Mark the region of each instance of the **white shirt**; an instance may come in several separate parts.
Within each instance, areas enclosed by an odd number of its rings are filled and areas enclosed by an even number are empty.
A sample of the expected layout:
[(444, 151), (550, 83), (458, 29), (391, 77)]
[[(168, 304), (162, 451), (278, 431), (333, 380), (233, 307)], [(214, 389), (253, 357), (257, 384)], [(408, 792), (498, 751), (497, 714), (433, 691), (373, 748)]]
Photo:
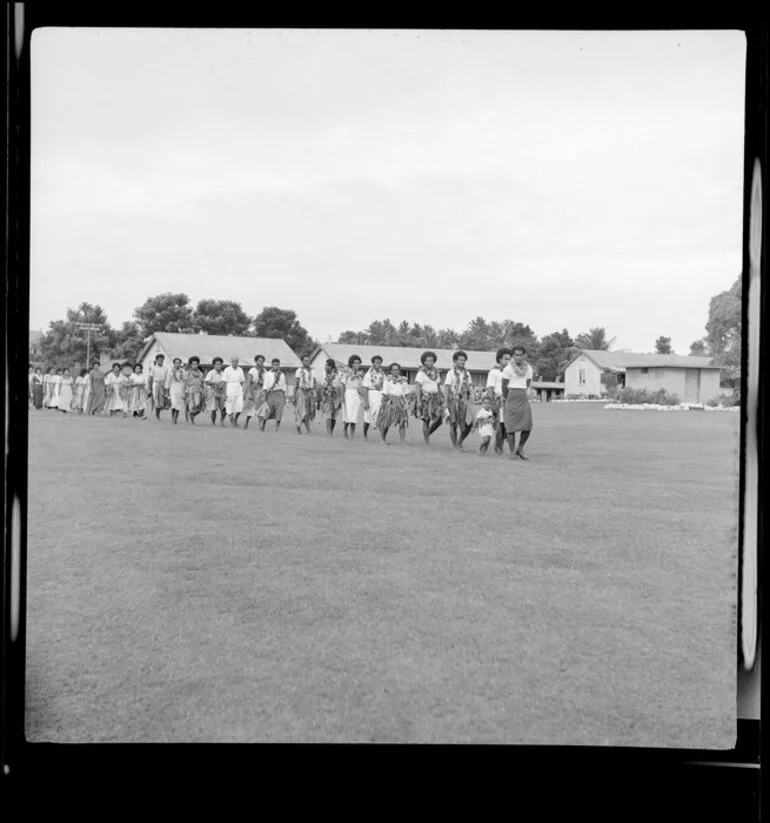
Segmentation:
[(228, 383), (239, 383), (241, 384), (245, 382), (245, 377), (243, 369), (239, 366), (234, 368), (229, 366), (223, 370), (223, 379)]
[(502, 383), (504, 370), (499, 368), (493, 368), (488, 375), (486, 387), (495, 389), (494, 390), (495, 397), (499, 398), (502, 397)]
[(420, 384), (422, 393), (438, 393), (439, 391), (440, 377), (434, 381), (423, 371), (419, 370), (415, 378), (415, 382)]
[(152, 365), (149, 370), (148, 377), (152, 378), (153, 382), (159, 383), (165, 385), (168, 375), (169, 367), (167, 366)]
[(312, 370), (303, 366), (297, 369), (295, 373), (295, 383), (297, 388), (310, 389), (314, 389), (316, 382)]
[(263, 390), (267, 392), (274, 391), (272, 390), (287, 392), (287, 386), (285, 376), (282, 371), (277, 374), (271, 370), (266, 373), (263, 386)]
[(383, 384), (382, 393), (385, 396), (389, 395), (394, 396), (405, 396), (408, 392), (408, 384), (405, 378), (401, 378), (397, 381), (393, 381), (391, 378), (387, 378)]
[(527, 364), (527, 370), (526, 375), (522, 376), (517, 375), (514, 371), (513, 368), (515, 364), (512, 360), (502, 373), (502, 379), (505, 379), (509, 381), (509, 388), (514, 389), (527, 389), (527, 380), (532, 380), (533, 376), (533, 370), (531, 365)]
[(367, 389), (372, 389), (376, 391), (380, 391), (386, 377), (385, 371), (382, 369), (376, 371), (371, 367), (366, 373), (363, 380), (363, 387)]

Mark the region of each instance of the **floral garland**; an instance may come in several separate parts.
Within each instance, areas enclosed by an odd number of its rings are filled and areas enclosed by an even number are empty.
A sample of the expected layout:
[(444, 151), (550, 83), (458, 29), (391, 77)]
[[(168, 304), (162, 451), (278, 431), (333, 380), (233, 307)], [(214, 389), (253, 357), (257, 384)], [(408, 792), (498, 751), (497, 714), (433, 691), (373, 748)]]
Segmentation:
[(521, 365), (517, 364), (515, 360), (512, 360), (510, 364), (515, 375), (519, 377), (523, 377), (528, 374), (529, 364), (524, 360)]

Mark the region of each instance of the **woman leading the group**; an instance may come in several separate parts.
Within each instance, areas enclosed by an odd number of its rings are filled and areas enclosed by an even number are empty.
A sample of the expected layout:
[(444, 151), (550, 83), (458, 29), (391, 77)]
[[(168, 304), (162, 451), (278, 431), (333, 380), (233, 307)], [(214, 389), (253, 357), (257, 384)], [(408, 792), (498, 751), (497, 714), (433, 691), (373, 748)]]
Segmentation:
[[(530, 460), (523, 454), (523, 447), (529, 438), (533, 425), (531, 408), (528, 398), (528, 394), (533, 377), (533, 369), (525, 360), (526, 352), (523, 347), (518, 346), (513, 349), (513, 358), (503, 371), (502, 376), (502, 391), (505, 398), (505, 406), (504, 423), (510, 450), (510, 460), (518, 457), (523, 460)], [(519, 447), (515, 447), (515, 436), (517, 432), (521, 432)]]
[(371, 360), (371, 366), (365, 374), (362, 385), (364, 412), (364, 419), (363, 438), (367, 439), (370, 426), (376, 427), (377, 419), (382, 399), (382, 388), (386, 375), (382, 367), (383, 360), (381, 356), (375, 355)]
[(310, 366), (310, 356), (306, 354), (302, 359), (302, 366), (296, 370), (293, 402), (295, 409), (295, 422), (298, 434), (302, 434), (302, 426), (304, 425), (308, 434), (311, 434), (311, 424), (315, 416), (316, 408), (316, 380)]
[(104, 410), (106, 402), (106, 389), (105, 376), (100, 367), (100, 362), (98, 359), (93, 361), (91, 370), (88, 375), (88, 383), (86, 391), (88, 396), (87, 403), (87, 414), (92, 415), (101, 414)]
[(326, 422), (326, 428), (327, 436), (332, 437), (337, 420), (342, 412), (344, 388), (334, 359), (328, 358), (326, 362), (324, 379), (319, 389), (320, 397), (318, 404), (319, 409), (323, 412)]
[(426, 351), (421, 356), (421, 367), (418, 371), (415, 379), (416, 389), (416, 399), (415, 416), (422, 421), (423, 434), (426, 445), (430, 446), (430, 436), (441, 426), (444, 409), (444, 399), (441, 392), (439, 372), (436, 368), (436, 354), (431, 351)]
[(348, 371), (341, 376), (341, 383), (344, 389), (343, 403), (344, 436), (353, 440), (362, 405), (362, 397), (364, 374), (361, 368), (363, 360), (357, 355), (352, 355), (348, 361)]
[(155, 412), (156, 419), (160, 421), (160, 412), (167, 407), (167, 390), (166, 386), (167, 382), (169, 369), (164, 365), (165, 357), (163, 354), (158, 354), (155, 359), (155, 363), (149, 368), (148, 383), (149, 392)]
[(462, 451), (464, 441), (472, 429), (475, 418), (475, 413), (473, 403), (473, 386), (471, 376), (465, 366), (467, 359), (467, 354), (463, 351), (457, 351), (453, 356), (454, 367), (447, 373), (444, 384), (446, 388), (446, 404), (450, 429), (450, 437), (454, 448)]
[(392, 363), (389, 368), (388, 375), (383, 384), (382, 395), (382, 402), (377, 422), (377, 427), (381, 433), (383, 443), (388, 445), (386, 439), (388, 430), (394, 425), (398, 427), (401, 446), (405, 441), (409, 415), (408, 396), (408, 382), (406, 377), (402, 376), (400, 364)]

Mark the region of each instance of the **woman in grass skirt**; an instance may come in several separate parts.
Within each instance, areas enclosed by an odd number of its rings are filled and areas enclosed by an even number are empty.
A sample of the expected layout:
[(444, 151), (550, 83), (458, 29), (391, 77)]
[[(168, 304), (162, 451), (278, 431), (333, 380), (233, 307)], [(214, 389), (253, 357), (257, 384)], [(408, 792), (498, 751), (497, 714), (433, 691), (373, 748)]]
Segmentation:
[[(523, 448), (529, 437), (533, 426), (531, 409), (528, 397), (529, 391), (533, 377), (533, 369), (525, 360), (526, 353), (523, 347), (518, 346), (513, 349), (513, 359), (503, 371), (502, 389), (505, 399), (505, 425), (510, 451), (510, 459), (519, 458), (523, 460), (530, 460), (523, 454)], [(517, 432), (521, 432), (519, 446), (515, 447), (515, 437)]]
[(265, 375), (261, 396), (262, 401), (258, 411), (258, 416), (260, 420), (260, 430), (265, 431), (266, 425), (269, 420), (274, 420), (276, 433), (279, 430), (288, 393), (288, 388), (286, 378), (280, 366), (280, 358), (272, 358), (271, 363), (271, 368)]
[(302, 434), (302, 426), (304, 425), (308, 434), (311, 434), (311, 424), (315, 416), (317, 402), (316, 391), (316, 380), (310, 365), (310, 356), (306, 354), (302, 359), (302, 366), (295, 373), (295, 384), (293, 402), (295, 409), (295, 422), (298, 434)]
[(337, 420), (342, 414), (344, 387), (335, 361), (330, 358), (326, 361), (324, 379), (318, 390), (319, 394), (318, 407), (324, 415), (326, 422), (326, 428), (327, 436), (332, 437)]
[(463, 351), (457, 351), (453, 356), (454, 367), (447, 373), (445, 380), (447, 417), (450, 428), (450, 435), (453, 447), (462, 451), (464, 441), (472, 429), (475, 418), (475, 408), (473, 402), (474, 393), (471, 376), (465, 366), (467, 359), (467, 354)]
[(187, 418), (190, 423), (195, 424), (195, 417), (205, 409), (204, 397), (205, 387), (204, 381), (205, 377), (203, 372), (200, 368), (200, 358), (196, 356), (191, 356), (188, 361), (188, 368), (185, 373), (185, 393)]
[(367, 440), (369, 428), (373, 425), (376, 430), (376, 423), (382, 399), (382, 388), (386, 375), (382, 367), (383, 360), (381, 356), (375, 355), (371, 360), (372, 365), (366, 373), (362, 383), (362, 392), (364, 411), (364, 418), (363, 437)]
[(144, 418), (148, 399), (147, 382), (141, 364), (137, 363), (134, 367), (133, 372), (130, 378), (130, 393), (128, 407), (129, 412), (132, 418)]
[(246, 383), (244, 389), (244, 407), (243, 412), (245, 419), (244, 429), (248, 428), (249, 423), (252, 418), (257, 416), (257, 413), (263, 401), (262, 392), (265, 377), (267, 370), (265, 367), (265, 358), (262, 354), (254, 357), (255, 366), (250, 369), (246, 376)]
[(352, 355), (348, 362), (348, 372), (342, 375), (341, 382), (344, 388), (343, 405), (344, 435), (346, 439), (350, 436), (350, 440), (354, 438), (357, 423), (361, 413), (362, 405), (363, 380), (365, 375), (361, 368), (362, 360), (358, 355)]
[(436, 367), (436, 354), (431, 351), (426, 351), (421, 356), (422, 367), (418, 371), (415, 379), (416, 387), (416, 397), (415, 416), (422, 420), (423, 434), (426, 445), (430, 446), (430, 436), (441, 426), (444, 409), (444, 400), (441, 390), (439, 373)]
[(383, 442), (388, 446), (386, 438), (388, 431), (392, 426), (398, 426), (401, 446), (405, 441), (409, 413), (408, 390), (408, 382), (406, 377), (402, 376), (400, 364), (392, 363), (388, 370), (388, 375), (384, 382), (382, 392), (382, 402), (377, 421), (377, 427), (381, 433)]
[(222, 357), (215, 357), (212, 362), (213, 367), (207, 374), (204, 381), (206, 390), (205, 397), (206, 408), (210, 412), (212, 425), (216, 425), (216, 419), (217, 411), (220, 411), (220, 425), (224, 426), (226, 411), (226, 385), (223, 375), (223, 370), (224, 362)]

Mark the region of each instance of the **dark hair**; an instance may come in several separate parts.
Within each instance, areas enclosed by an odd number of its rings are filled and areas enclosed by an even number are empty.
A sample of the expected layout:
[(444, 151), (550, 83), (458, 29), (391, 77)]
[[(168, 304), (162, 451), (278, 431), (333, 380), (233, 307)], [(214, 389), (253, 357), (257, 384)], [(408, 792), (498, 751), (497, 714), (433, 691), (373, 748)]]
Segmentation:
[(96, 365), (97, 366), (101, 365), (100, 364), (100, 360), (95, 358), (95, 359), (92, 360), (92, 366)]
[(218, 356), (212, 359), (212, 365), (214, 365), (218, 362), (222, 364), (224, 363), (223, 358)]
[(60, 368), (56, 368), (55, 370), (55, 374), (61, 374), (62, 369)]
[(271, 365), (276, 363), (280, 364), (280, 359), (278, 358), (273, 358), (271, 361)]
[(175, 357), (172, 362), (175, 363), (178, 361), (181, 363), (183, 362), (181, 358), (177, 357)]
[(133, 367), (133, 371), (135, 372), (137, 368), (138, 368), (143, 371), (143, 367), (141, 363), (135, 363)]
[(379, 355), (374, 355), (371, 359), (371, 363), (373, 364), (375, 360), (379, 360), (382, 364), (383, 360), (383, 358)]
[(524, 355), (526, 356), (526, 350), (524, 346), (520, 345), (517, 345), (512, 348), (512, 354), (514, 354), (518, 351), (519, 351)]
[(55, 372), (55, 367), (51, 366), (50, 368), (49, 366), (46, 373), (49, 373), (53, 371)]
[(163, 353), (158, 353), (155, 358), (155, 362), (157, 362), (158, 359), (165, 359), (165, 355), (161, 354)]
[(496, 362), (499, 364), (502, 358), (506, 353), (512, 356), (513, 352), (509, 347), (499, 348), (496, 354)]
[(113, 362), (112, 367), (113, 369), (117, 366), (119, 369), (122, 368), (121, 364), (118, 362)]
[(391, 371), (394, 366), (396, 366), (400, 369), (399, 370), (401, 369), (401, 365), (397, 362), (393, 362), (389, 365), (388, 370), (389, 371)]
[(453, 361), (455, 364), (460, 357), (464, 357), (467, 362), (468, 357), (466, 352), (462, 350), (459, 350), (454, 353), (453, 357)]
[(425, 366), (425, 361), (430, 357), (432, 357), (435, 365), (437, 361), (437, 355), (432, 351), (425, 351), (420, 358), (421, 363)]
[(80, 370), (80, 375), (79, 375), (81, 378), (87, 375), (88, 371), (88, 370), (84, 368)]
[(263, 361), (264, 363), (265, 359), (265, 356), (261, 354), (259, 354), (254, 357), (255, 362), (260, 359), (264, 360)]
[(325, 365), (327, 366), (331, 366), (332, 368), (336, 369), (336, 362), (333, 358), (328, 358), (326, 361)]
[(312, 354), (306, 353), (302, 355), (300, 359), (302, 361), (304, 361), (304, 359), (310, 359)]
[(357, 361), (362, 364), (362, 360), (360, 356), (354, 354), (349, 357), (348, 362), (348, 367), (352, 367), (353, 363)]
[(195, 362), (199, 365), (200, 365), (200, 358), (197, 356), (191, 356), (188, 360), (188, 365), (192, 365), (194, 361)]

